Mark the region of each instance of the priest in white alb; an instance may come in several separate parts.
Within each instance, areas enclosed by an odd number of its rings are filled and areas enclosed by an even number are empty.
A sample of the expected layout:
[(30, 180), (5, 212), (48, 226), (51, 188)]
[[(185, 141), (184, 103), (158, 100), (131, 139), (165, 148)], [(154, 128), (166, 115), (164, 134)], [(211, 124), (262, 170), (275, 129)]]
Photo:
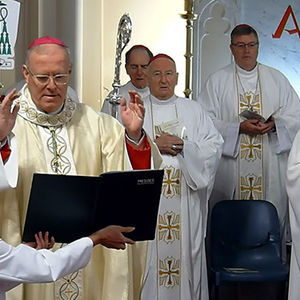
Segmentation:
[(163, 157), (164, 175), (155, 241), (149, 242), (147, 262), (141, 300), (153, 299), (160, 300), (178, 300), (195, 299), (208, 300), (208, 292), (205, 247), (204, 241), (206, 229), (208, 200), (213, 186), (217, 166), (221, 155), (223, 140), (205, 110), (195, 101), (175, 96), (174, 91), (178, 77), (174, 60), (166, 54), (159, 54), (151, 58), (147, 73), (150, 95), (144, 99), (145, 115), (144, 128), (157, 145)]
[(202, 91), (199, 100), (208, 111), (214, 123), (224, 138), (224, 146), (221, 161), (217, 173), (211, 200), (211, 207), (220, 200), (237, 199), (246, 199), (253, 200), (260, 199), (272, 202), (277, 209), (280, 221), (282, 238), (283, 254), (285, 250), (285, 238), (287, 226), (287, 209), (288, 205), (285, 184), (286, 165), (289, 152), (294, 138), (300, 126), (300, 104), (298, 96), (284, 75), (277, 70), (257, 62), (259, 43), (256, 31), (250, 25), (242, 24), (235, 27), (231, 33), (231, 43), (230, 48), (234, 58), (233, 63), (211, 75)]

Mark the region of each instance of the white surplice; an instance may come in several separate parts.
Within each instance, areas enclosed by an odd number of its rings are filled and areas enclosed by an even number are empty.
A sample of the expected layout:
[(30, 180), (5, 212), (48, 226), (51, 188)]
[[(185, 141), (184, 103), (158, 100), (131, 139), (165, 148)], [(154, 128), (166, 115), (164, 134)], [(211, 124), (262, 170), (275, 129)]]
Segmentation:
[(289, 289), (288, 300), (300, 300), (300, 291), (299, 287), (300, 277), (300, 133), (299, 131), (294, 140), (293, 145), (291, 149), (288, 161), (287, 170), (287, 179), (286, 186), (289, 199), (289, 204), (290, 220), (292, 239), (292, 246), (290, 268)]
[(93, 245), (92, 240), (86, 237), (78, 240), (54, 252), (44, 249), (38, 250), (22, 244), (16, 247), (11, 246), (0, 239), (0, 300), (5, 300), (5, 292), (11, 289), (21, 283), (50, 282), (54, 281), (83, 267), (89, 262), (92, 253)]
[(208, 200), (213, 186), (214, 178), (220, 156), (223, 141), (208, 115), (197, 102), (174, 96), (167, 100), (161, 101), (151, 95), (143, 99), (145, 107), (145, 118), (144, 127), (149, 136), (154, 137), (154, 126), (159, 124), (163, 128), (169, 128), (169, 132), (184, 139), (184, 147), (182, 152), (174, 157), (170, 155), (163, 155), (163, 162), (165, 170), (156, 236), (155, 240), (149, 243), (147, 263), (141, 299), (146, 300), (150, 299), (163, 300), (189, 299), (194, 300), (208, 300), (208, 292), (204, 241), (206, 229)]
[[(146, 87), (142, 89), (137, 88), (133, 85), (131, 81), (128, 81), (126, 84), (121, 86), (119, 90), (119, 94), (124, 98), (128, 104), (130, 97), (128, 93), (130, 90), (134, 90), (139, 94), (141, 98), (143, 98), (147, 97), (150, 93), (150, 91), (148, 87)], [(102, 109), (101, 111), (107, 114), (111, 115), (112, 109), (112, 104), (110, 104), (106, 99), (103, 104)], [(116, 119), (118, 119), (122, 124), (121, 120), (120, 109), (120, 105), (118, 105), (117, 110)]]
[[(262, 198), (273, 203), (277, 209), (280, 218), (281, 228), (284, 228), (287, 215), (287, 198), (285, 186), (285, 179), (287, 159), (294, 138), (300, 126), (300, 104), (298, 96), (284, 75), (279, 71), (265, 65), (259, 64), (259, 92), (261, 96), (261, 113), (266, 120), (272, 114), (275, 122), (276, 132), (263, 135), (262, 143), (263, 151), (262, 157), (263, 163), (263, 176), (264, 184), (263, 189), (265, 192)], [(239, 132), (239, 126), (240, 122), (239, 113), (239, 100), (236, 71), (237, 66), (233, 63), (218, 71), (210, 76), (200, 96), (199, 100), (208, 111), (214, 123), (224, 138), (224, 144), (222, 156), (217, 173), (214, 187), (211, 198), (212, 204), (225, 199), (233, 199), (237, 197), (237, 186), (239, 178), (238, 162), (241, 139)]]

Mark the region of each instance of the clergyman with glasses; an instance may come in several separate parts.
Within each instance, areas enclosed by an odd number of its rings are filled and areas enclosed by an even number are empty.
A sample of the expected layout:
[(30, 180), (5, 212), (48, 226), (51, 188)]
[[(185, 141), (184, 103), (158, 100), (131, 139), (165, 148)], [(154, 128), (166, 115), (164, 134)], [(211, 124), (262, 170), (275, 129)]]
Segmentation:
[[(63, 78), (59, 79), (55, 79), (58, 83), (60, 79), (61, 80), (68, 83), (67, 88), (67, 96), (73, 100), (74, 101), (79, 102), (79, 100), (78, 96), (76, 92), (69, 84), (69, 77), (65, 77), (64, 80)], [(25, 79), (19, 81), (12, 86), (5, 90), (4, 94), (6, 95), (15, 88), (17, 93), (19, 93), (22, 88), (26, 83)], [(39, 80), (41, 83), (46, 80), (47, 80), (46, 77), (48, 76), (44, 77), (44, 80), (39, 74)], [(26, 61), (25, 68), (28, 64), (28, 61), (29, 53), (32, 51), (28, 51)], [(30, 70), (26, 70), (29, 72), (30, 72)], [(67, 82), (66, 80), (67, 78)]]
[(288, 155), (294, 138), (300, 126), (300, 104), (298, 96), (285, 76), (278, 70), (257, 62), (259, 43), (258, 35), (254, 28), (246, 24), (239, 24), (231, 31), (231, 43), (230, 48), (235, 62), (212, 74), (208, 79), (200, 95), (200, 101), (208, 111), (214, 123), (224, 138), (224, 146), (221, 161), (218, 169), (210, 203), (211, 208), (218, 201), (226, 199), (244, 199), (251, 200), (262, 199), (272, 202), (277, 209), (280, 220), (283, 246), (285, 246), (286, 232), (288, 228), (287, 219), (288, 209), (285, 185), (285, 178)]
[[(96, 111), (84, 104), (73, 101), (67, 94), (67, 88), (72, 69), (68, 47), (61, 41), (52, 37), (42, 37), (35, 40), (29, 47), (25, 64), (22, 69), (26, 83), (20, 92), (20, 96), (17, 100), (20, 107), (13, 132), (17, 140), (19, 159), (19, 176), (16, 189), (11, 189), (0, 193), (0, 235), (2, 239), (15, 246), (20, 243), (25, 219), (33, 173), (97, 176), (104, 172), (128, 169), (148, 169), (152, 160), (154, 167), (159, 167), (161, 162), (161, 156), (142, 130), (144, 115), (144, 108), (141, 100), (137, 93), (131, 91), (129, 107), (123, 99), (120, 105), (121, 115), (124, 126), (110, 116)], [(79, 299), (124, 299), (128, 300), (137, 299), (140, 292), (140, 285), (143, 275), (143, 257), (146, 257), (146, 242), (141, 242), (126, 248), (123, 252), (109, 250), (102, 247), (95, 248), (90, 263), (83, 269), (53, 283), (46, 284), (24, 285), (18, 287), (8, 293), (7, 299), (41, 299), (46, 300), (74, 298)], [(54, 250), (62, 246), (56, 244)], [(69, 214), (65, 211), (57, 213)], [(14, 97), (12, 92), (9, 97)]]
[(185, 300), (208, 299), (208, 291), (206, 261), (206, 256), (204, 244), (207, 214), (207, 204), (213, 185), (214, 177), (221, 155), (223, 140), (220, 134), (216, 129), (206, 111), (195, 101), (180, 97), (175, 94), (175, 89), (178, 79), (175, 60), (167, 54), (161, 53), (151, 57), (147, 71), (147, 76), (150, 92), (148, 97), (143, 98), (145, 109), (145, 130), (154, 141), (163, 157), (164, 177), (158, 215), (156, 238), (149, 242), (146, 271), (140, 300), (160, 299), (167, 300)]

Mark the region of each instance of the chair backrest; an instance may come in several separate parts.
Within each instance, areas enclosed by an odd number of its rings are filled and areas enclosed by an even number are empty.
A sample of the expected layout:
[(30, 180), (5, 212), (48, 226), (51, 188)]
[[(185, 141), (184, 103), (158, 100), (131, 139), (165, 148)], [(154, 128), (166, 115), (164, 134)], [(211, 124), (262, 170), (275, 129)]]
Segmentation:
[(262, 200), (225, 200), (216, 204), (212, 209), (210, 235), (210, 248), (211, 264), (212, 268), (225, 267), (236, 267), (259, 268), (264, 266), (273, 264), (277, 265), (280, 260), (280, 230), (278, 217), (276, 209), (272, 203)]

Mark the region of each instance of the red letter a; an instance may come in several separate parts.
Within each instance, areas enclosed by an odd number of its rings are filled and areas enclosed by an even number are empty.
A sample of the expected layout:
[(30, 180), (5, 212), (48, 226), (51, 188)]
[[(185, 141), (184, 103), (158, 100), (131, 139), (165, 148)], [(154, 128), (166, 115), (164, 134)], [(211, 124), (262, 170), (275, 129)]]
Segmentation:
[[(300, 37), (300, 31), (294, 14), (292, 9), (290, 4), (285, 12), (283, 17), (277, 29), (273, 35), (271, 36), (274, 38), (280, 38), (284, 29), (285, 30), (290, 34), (293, 34), (298, 33), (299, 39)], [(290, 15), (292, 16), (293, 21), (296, 28), (291, 30), (285, 29), (284, 28), (287, 22)]]

